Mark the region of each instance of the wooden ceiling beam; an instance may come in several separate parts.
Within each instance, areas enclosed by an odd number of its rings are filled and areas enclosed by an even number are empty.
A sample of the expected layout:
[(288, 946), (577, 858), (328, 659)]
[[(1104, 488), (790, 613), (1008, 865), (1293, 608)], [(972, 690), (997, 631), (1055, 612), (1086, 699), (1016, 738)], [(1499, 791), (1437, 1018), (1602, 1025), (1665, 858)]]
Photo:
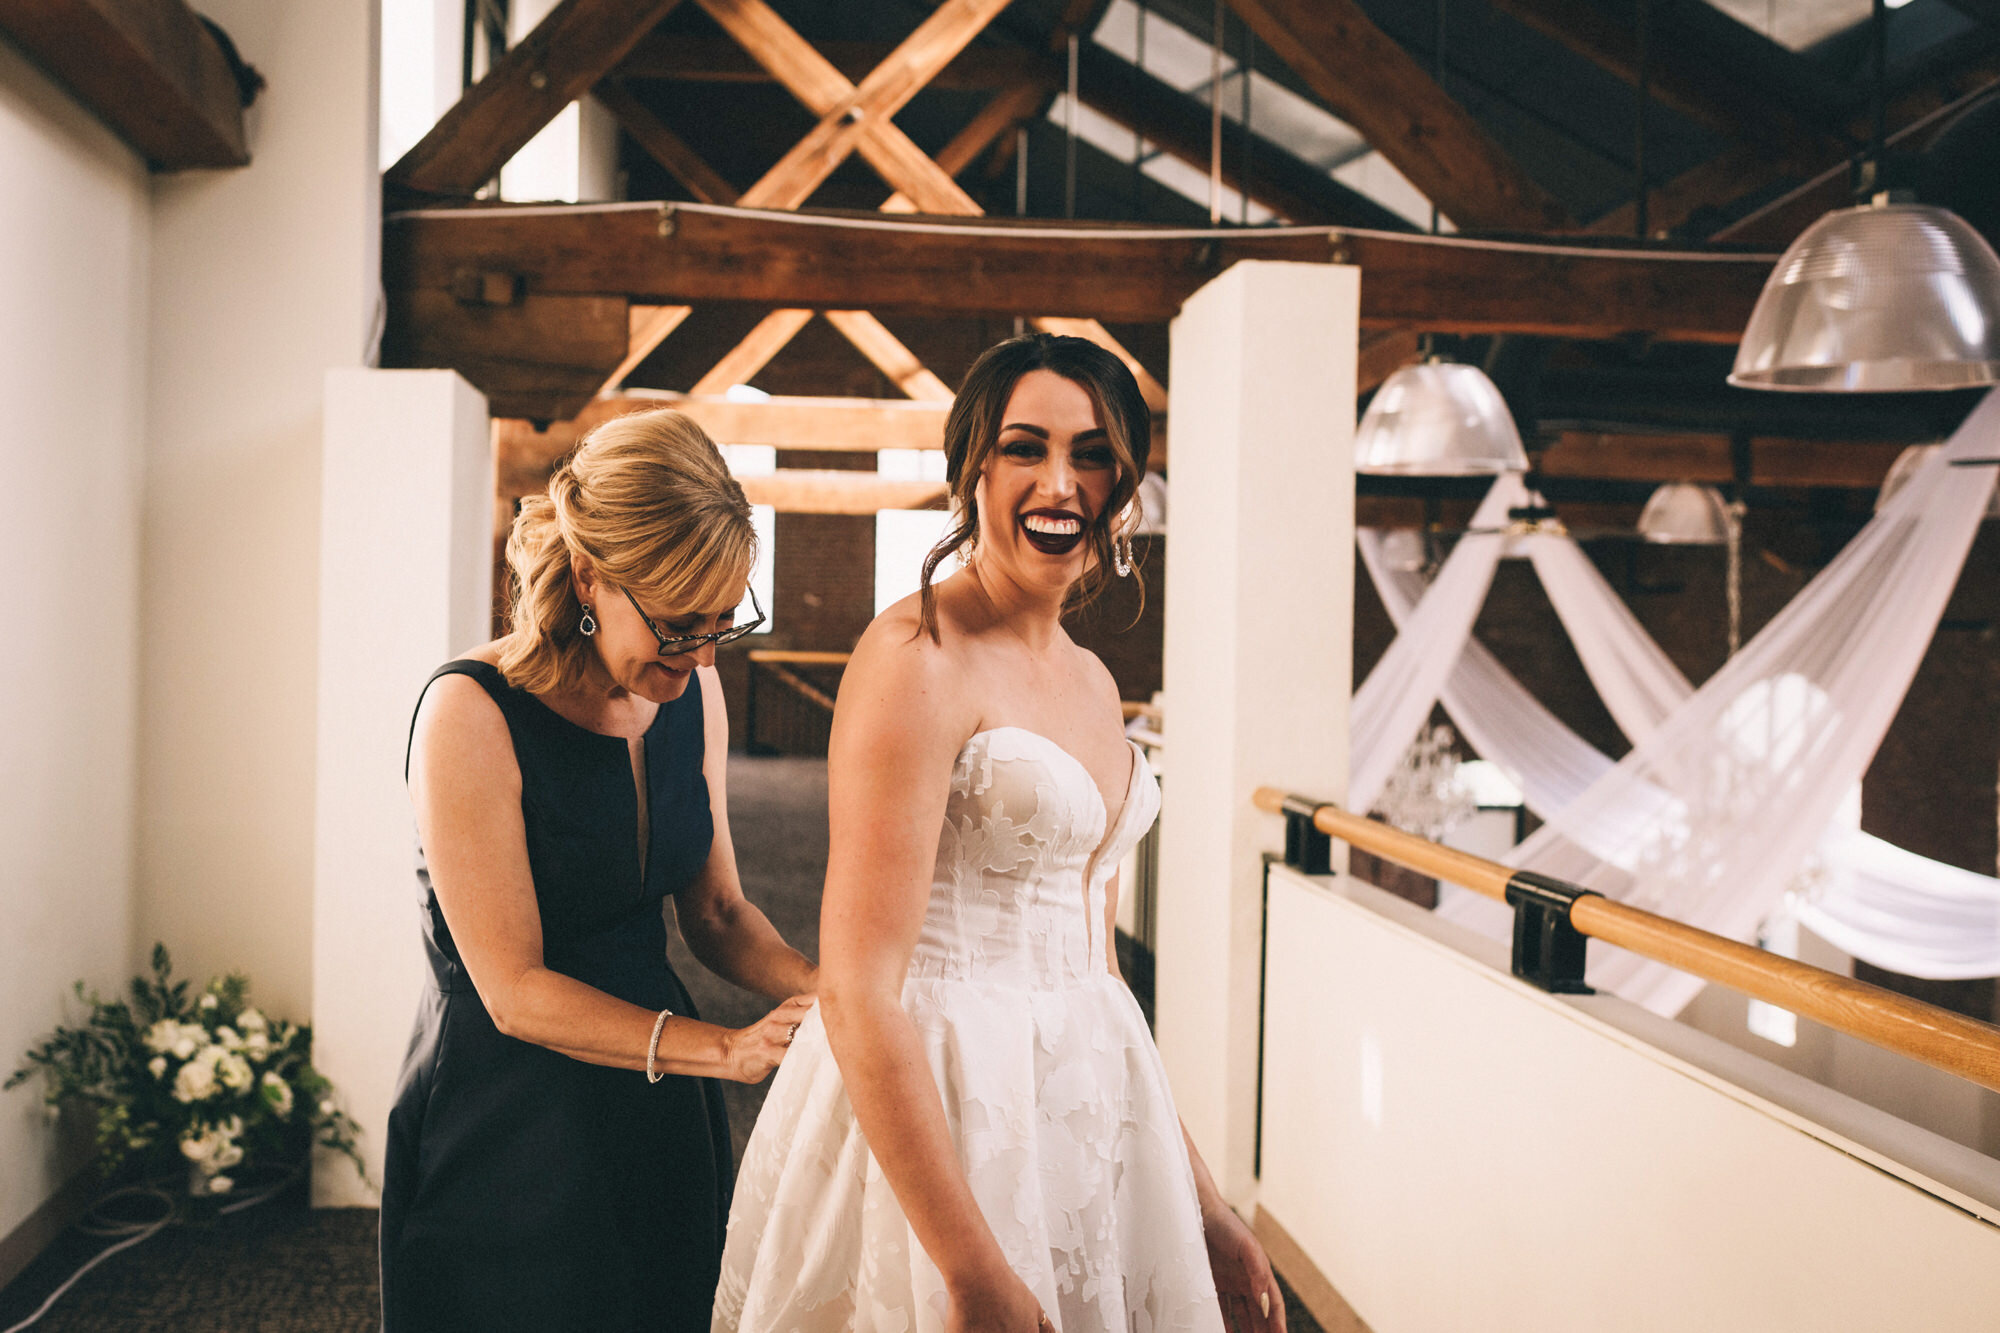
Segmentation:
[(158, 171), (243, 166), (249, 162), (243, 115), (245, 93), (219, 39), (182, 0), (10, 0), (0, 4), (0, 30)]
[[(1552, 478), (1647, 483), (1692, 482), (1726, 485), (1736, 480), (1732, 440), (1726, 433), (1641, 434), (1564, 431), (1538, 453), (1536, 475)], [(1896, 442), (1819, 441), (1787, 437), (1757, 436), (1750, 441), (1750, 484), (1757, 487), (1870, 489), (1879, 487), (1904, 444)]]
[(1227, 0), (1264, 44), (1289, 66), (1335, 114), (1350, 124), (1461, 229), (1560, 230), (1569, 223), (1559, 202), (1521, 170), (1468, 112), (1451, 99), (1413, 58), (1369, 19), (1355, 0)]
[[(1084, 105), (1136, 133), (1163, 152), (1206, 173), (1211, 167), (1211, 111), (1200, 103), (1098, 45), (1090, 44), (1079, 49), (1078, 98)], [(1261, 136), (1254, 146), (1248, 173), (1235, 139), (1222, 159), (1222, 182), (1294, 223), (1331, 223), (1391, 230), (1409, 229), (1407, 220)]]
[(770, 505), (780, 513), (872, 515), (884, 510), (931, 510), (944, 508), (947, 494), (946, 483), (884, 478), (875, 473), (805, 469), (780, 469), (772, 475), (738, 478), (750, 503)]
[(394, 304), (406, 291), (450, 289), (454, 273), (467, 266), (518, 274), (531, 291), (622, 295), (647, 304), (723, 300), (931, 315), (1004, 316), (1047, 310), (1130, 323), (1165, 322), (1194, 290), (1240, 258), (1352, 262), (1361, 268), (1364, 326), (1462, 333), (1520, 332), (1589, 340), (1642, 331), (1662, 341), (1736, 342), (1773, 257), (1494, 243), (1468, 239), (1320, 229), (1225, 229), (1213, 231), (998, 220), (899, 219), (738, 211), (699, 205), (635, 204), (626, 206), (436, 209), (391, 215), (385, 229), (385, 278)]
[(562, 0), (519, 44), (511, 49), (385, 174), (384, 187), (405, 197), (468, 198), (497, 175), (503, 165), (571, 103), (597, 85), (680, 0)]
[[(730, 37), (668, 35), (656, 32), (643, 39), (612, 73), (615, 78), (704, 83), (770, 84), (774, 76)], [(1059, 83), (1046, 56), (1019, 46), (992, 44), (964, 49), (939, 69), (926, 86), (936, 90), (979, 91), (999, 90), (1030, 82), (1046, 83), (1051, 89)], [(857, 83), (882, 64), (894, 48), (885, 42), (834, 41), (814, 42), (814, 48), (847, 80)]]
[(740, 193), (621, 83), (609, 78), (597, 84), (592, 94), (609, 109), (627, 134), (700, 202), (716, 204), (736, 204)]
[[(1651, 190), (1648, 201), (1649, 224), (1656, 233), (1684, 228), (1703, 208), (1720, 208), (1767, 187), (1788, 173), (1756, 146), (1742, 144)], [(1712, 239), (1782, 246), (1824, 212), (1849, 202), (1847, 153), (1836, 141), (1811, 168), (1817, 174), (1776, 201), (1713, 233)], [(1988, 53), (1919, 88), (1889, 99), (1890, 144), (1908, 143), (1942, 124), (1946, 119), (2000, 85), (2000, 55)], [(1596, 234), (1629, 235), (1633, 228), (1634, 207), (1628, 203), (1597, 219), (1585, 230)], [(1864, 118), (1850, 122), (1846, 129), (1849, 138), (1859, 143), (1871, 132)]]
[(549, 469), (599, 423), (634, 412), (671, 407), (686, 413), (718, 443), (768, 446), (790, 450), (848, 452), (887, 449), (941, 449), (947, 405), (914, 401), (811, 397), (773, 397), (764, 401), (740, 402), (717, 395), (627, 393), (595, 399), (572, 419), (554, 422), (541, 430), (522, 418), (495, 420), (494, 440), (503, 495), (533, 494), (545, 486)]
[[(1755, 82), (1733, 78), (1703, 45), (1676, 23), (1677, 11), (1672, 5), (1654, 10), (1647, 54), (1648, 87), (1653, 100), (1725, 136), (1760, 147), (1772, 170), (1799, 169), (1844, 147)], [(1495, 9), (1635, 87), (1640, 65), (1637, 37), (1633, 24), (1613, 16), (1593, 0), (1492, 0)]]

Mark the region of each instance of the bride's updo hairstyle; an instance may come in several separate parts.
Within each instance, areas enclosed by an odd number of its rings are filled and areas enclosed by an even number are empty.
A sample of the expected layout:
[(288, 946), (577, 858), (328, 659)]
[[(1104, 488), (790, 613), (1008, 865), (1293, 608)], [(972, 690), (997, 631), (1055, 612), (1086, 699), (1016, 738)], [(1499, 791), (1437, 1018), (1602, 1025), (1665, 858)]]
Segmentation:
[(1066, 610), (1090, 603), (1105, 586), (1113, 560), (1113, 539), (1135, 535), (1142, 517), (1135, 501), (1151, 448), (1151, 413), (1132, 373), (1117, 356), (1088, 339), (1037, 332), (1003, 341), (983, 353), (969, 371), (950, 409), (943, 436), (953, 523), (923, 563), (920, 593), (920, 629), (937, 642), (939, 635), (933, 577), (943, 561), (975, 540), (980, 525), (975, 491), (1004, 422), (1004, 412), (1020, 379), (1031, 372), (1045, 369), (1081, 387), (1092, 399), (1114, 455), (1118, 476), (1103, 511), (1094, 515), (1086, 536), (1094, 558), (1067, 592)]
[(749, 503), (715, 445), (693, 421), (678, 411), (665, 409), (620, 416), (595, 427), (553, 470), (546, 493), (524, 500), (505, 547), (513, 597), (512, 631), (503, 641), (497, 665), (512, 685), (536, 694), (568, 689), (585, 679), (590, 650), (579, 628), (583, 609), (572, 573), (582, 558), (605, 580), (653, 606), (675, 612), (711, 609), (739, 598), (754, 562), (757, 542)]

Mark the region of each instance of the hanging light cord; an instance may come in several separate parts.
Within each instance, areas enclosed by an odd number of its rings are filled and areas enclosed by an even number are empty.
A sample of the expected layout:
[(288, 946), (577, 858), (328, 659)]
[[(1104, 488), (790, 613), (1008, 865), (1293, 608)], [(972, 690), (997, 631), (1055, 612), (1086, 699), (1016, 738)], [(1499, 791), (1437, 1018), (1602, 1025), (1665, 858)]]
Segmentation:
[(1638, 0), (1636, 15), (1637, 68), (1636, 73), (1636, 106), (1633, 156), (1635, 183), (1634, 231), (1635, 238), (1643, 241), (1649, 233), (1647, 164), (1646, 160), (1648, 111), (1650, 92), (1650, 0)]

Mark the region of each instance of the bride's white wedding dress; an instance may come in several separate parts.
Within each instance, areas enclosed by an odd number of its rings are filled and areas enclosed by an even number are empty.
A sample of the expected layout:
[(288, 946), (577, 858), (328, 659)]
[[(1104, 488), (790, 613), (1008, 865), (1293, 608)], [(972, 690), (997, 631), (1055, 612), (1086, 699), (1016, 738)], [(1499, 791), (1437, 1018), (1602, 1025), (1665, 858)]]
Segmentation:
[[(1078, 760), (1039, 733), (1008, 726), (974, 734), (957, 759), (922, 932), (903, 989), (903, 1002), (920, 1036), (969, 1185), (1012, 1266), (1063, 1333), (1220, 1333), (1222, 1322), (1208, 1264), (1191, 1169), (1159, 1057), (1131, 992), (1105, 967), (1105, 884), (1158, 814), (1159, 791), (1141, 751), (1133, 745), (1128, 793), (1112, 830), (1098, 787)], [(947, 1301), (940, 1275), (914, 1236), (856, 1123), (816, 1008), (799, 1030), (756, 1124), (737, 1180), (714, 1316), (714, 1329), (758, 1333), (932, 1333), (943, 1327)]]

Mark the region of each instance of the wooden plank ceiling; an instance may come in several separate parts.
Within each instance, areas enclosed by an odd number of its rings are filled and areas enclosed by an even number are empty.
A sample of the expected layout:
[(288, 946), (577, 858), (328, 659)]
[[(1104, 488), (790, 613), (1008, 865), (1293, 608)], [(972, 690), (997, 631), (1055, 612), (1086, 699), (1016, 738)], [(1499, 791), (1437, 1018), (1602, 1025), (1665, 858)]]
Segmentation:
[[(1618, 190), (1643, 49), (1621, 0), (1467, 0), (1466, 34), (1447, 50), (1425, 4), (1373, 0), (1228, 0), (1227, 59), (1248, 59), (1265, 85), (1336, 115), (1467, 235), (1415, 237), (1410, 219), (1342, 182), (1264, 121), (1224, 128), (1217, 161), (1210, 99), (1095, 39), (1107, 0), (946, 0), (894, 14), (757, 0), (565, 0), (385, 176), (386, 364), (455, 366), (487, 394), (499, 415), (504, 486), (531, 487), (553, 457), (604, 415), (673, 398), (723, 437), (799, 448), (928, 447), (965, 357), (1019, 319), (1093, 338), (1120, 353), (1164, 412), (1160, 328), (1192, 290), (1241, 257), (1356, 263), (1363, 269), (1363, 393), (1417, 353), (1419, 332), (1457, 336), (1461, 352), (1485, 358), (1529, 427), (1547, 420), (1545, 468), (1566, 478), (1704, 477), (1741, 457), (1726, 434), (1649, 426), (1638, 436), (1570, 428), (1557, 386), (1602, 365), (1643, 384), (1658, 347), (1678, 343), (1719, 375), (1777, 248), (1839, 197), (1866, 108), (1833, 57), (1789, 52), (1700, 4), (1664, 12), (1644, 48), (1649, 96), (1648, 225), (1679, 243), (1634, 250), (1574, 236), (1631, 234), (1636, 210)], [(618, 119), (635, 202), (625, 206), (506, 208), (478, 198), (508, 159), (570, 102), (589, 92)], [(1973, 35), (1937, 45), (1897, 74), (1889, 128), (1910, 151), (2000, 80), (2000, 27), (1976, 18)], [(1208, 173), (1296, 227), (1207, 227), (1205, 210), (1090, 139), (1067, 145), (1047, 113), (1067, 83), (1073, 34), (1077, 101), (1163, 158)], [(1894, 425), (1870, 448), (1840, 450), (1818, 417), (1757, 435), (1758, 484), (1858, 486), (1891, 448), (1934, 428), (1936, 414)], [(760, 485), (782, 503), (834, 512), (935, 503), (935, 488), (817, 471)], [(905, 406), (825, 397), (862, 365)], [(1203, 3), (1156, 0), (1152, 20), (1202, 32)], [(732, 403), (723, 392), (751, 382), (791, 391), (766, 404)], [(1529, 84), (1504, 73), (1531, 56), (1541, 73)], [(1066, 204), (1102, 223), (1061, 221)], [(1544, 382), (1543, 366), (1583, 366)]]

